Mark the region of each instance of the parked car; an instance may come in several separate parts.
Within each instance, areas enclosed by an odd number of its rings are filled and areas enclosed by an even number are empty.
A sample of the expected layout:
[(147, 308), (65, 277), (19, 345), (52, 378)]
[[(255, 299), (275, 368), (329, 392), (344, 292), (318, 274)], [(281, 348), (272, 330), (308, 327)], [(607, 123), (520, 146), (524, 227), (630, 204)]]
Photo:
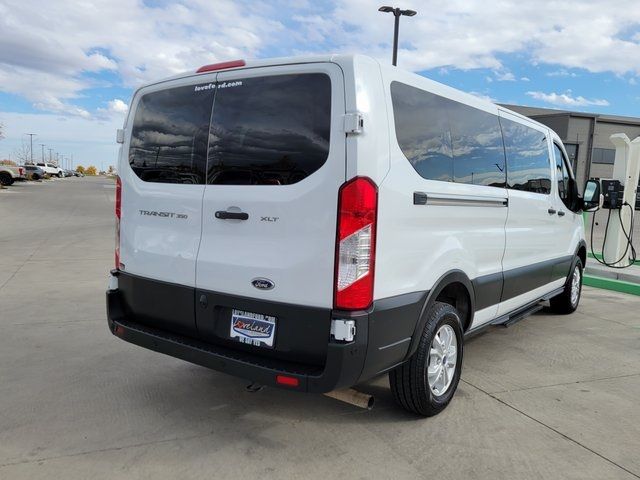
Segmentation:
[(46, 173), (39, 166), (26, 164), (23, 167), (26, 173), (27, 179), (34, 180), (40, 180), (44, 178)]
[(107, 295), (109, 330), (123, 340), (264, 385), (320, 393), (349, 387), (388, 372), (394, 399), (406, 410), (425, 416), (437, 414), (450, 403), (460, 379), (465, 337), (490, 325), (512, 323), (539, 309), (547, 299), (555, 313), (572, 313), (579, 304), (586, 253), (581, 200), (562, 140), (550, 128), (509, 110), (415, 74), (362, 56), (339, 56), (236, 62), (210, 66), (137, 89), (121, 141), (116, 188), (116, 260)]
[(16, 181), (25, 180), (26, 178), (25, 172), (24, 168), (20, 166), (0, 165), (0, 184), (6, 186), (10, 186)]
[(84, 174), (82, 172), (76, 171), (75, 170), (74, 175), (77, 177), (84, 177)]
[(36, 164), (39, 167), (51, 176), (56, 176), (60, 178), (64, 177), (64, 170), (58, 166), (55, 165), (51, 163), (44, 163), (40, 162)]

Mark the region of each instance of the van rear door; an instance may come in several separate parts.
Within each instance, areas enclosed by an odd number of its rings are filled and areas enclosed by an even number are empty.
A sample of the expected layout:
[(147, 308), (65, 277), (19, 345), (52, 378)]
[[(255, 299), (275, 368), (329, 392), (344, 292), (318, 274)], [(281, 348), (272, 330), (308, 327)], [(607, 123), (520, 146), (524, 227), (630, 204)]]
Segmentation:
[(122, 185), (122, 201), (120, 231), (120, 269), (124, 272), (120, 279), (120, 289), (132, 314), (141, 319), (147, 319), (156, 327), (187, 334), (195, 331), (193, 288), (195, 284), (196, 261), (202, 226), (202, 201), (205, 185), (209, 124), (214, 95), (215, 73), (157, 84), (143, 88), (136, 94), (126, 128), (126, 142), (123, 146), (118, 170)]
[[(331, 309), (333, 300), (334, 260), (338, 190), (345, 180), (344, 86), (342, 70), (331, 62), (250, 69), (219, 73), (209, 138), (207, 183), (204, 195), (202, 214), (202, 238), (198, 254), (196, 284), (201, 291), (221, 293), (262, 300)], [(206, 330), (209, 317), (198, 319), (198, 331)]]

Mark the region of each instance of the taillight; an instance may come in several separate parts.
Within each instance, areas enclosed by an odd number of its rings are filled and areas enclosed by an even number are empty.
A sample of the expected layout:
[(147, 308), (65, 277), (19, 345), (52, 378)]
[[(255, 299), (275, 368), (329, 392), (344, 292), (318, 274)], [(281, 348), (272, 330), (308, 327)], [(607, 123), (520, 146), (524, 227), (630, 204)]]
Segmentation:
[(115, 209), (116, 224), (115, 231), (115, 268), (118, 269), (120, 268), (120, 230), (121, 208), (121, 199), (122, 185), (120, 177), (116, 175), (116, 186)]
[(334, 305), (336, 309), (351, 310), (367, 309), (373, 300), (377, 203), (377, 187), (371, 179), (364, 177), (356, 177), (343, 185), (339, 190), (338, 211), (338, 226), (337, 233)]

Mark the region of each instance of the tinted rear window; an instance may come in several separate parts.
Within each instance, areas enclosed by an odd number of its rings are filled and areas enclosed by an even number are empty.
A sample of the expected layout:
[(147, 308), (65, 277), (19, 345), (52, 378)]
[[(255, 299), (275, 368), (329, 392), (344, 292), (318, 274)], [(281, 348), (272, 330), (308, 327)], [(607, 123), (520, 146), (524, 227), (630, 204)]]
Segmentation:
[(391, 88), (396, 134), (398, 143), (402, 151), (417, 172), (426, 179), (446, 181), (453, 181), (453, 151), (448, 116), (449, 100), (425, 91), (397, 82), (392, 82)]
[(499, 187), (505, 187), (505, 158), (499, 121), (496, 115), (469, 106), (399, 82), (392, 82), (391, 88), (396, 134), (399, 146), (404, 154), (417, 172), (426, 179)]
[(129, 154), (129, 162), (134, 172), (144, 181), (166, 183), (203, 184), (205, 179), (208, 133), (215, 88), (201, 88), (191, 85), (146, 94), (139, 101), (134, 119)]
[(260, 77), (220, 83), (217, 89), (209, 137), (208, 184), (249, 185), (286, 185), (298, 182), (315, 172), (326, 162), (329, 150), (331, 111), (331, 83), (328, 75), (316, 73)]

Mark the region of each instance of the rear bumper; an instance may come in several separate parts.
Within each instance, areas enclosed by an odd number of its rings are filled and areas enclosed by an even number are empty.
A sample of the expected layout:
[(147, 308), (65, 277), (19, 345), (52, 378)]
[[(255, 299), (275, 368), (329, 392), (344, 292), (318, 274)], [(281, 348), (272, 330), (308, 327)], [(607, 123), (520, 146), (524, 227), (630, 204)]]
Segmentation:
[[(187, 334), (150, 326), (148, 317), (142, 320), (131, 314), (121, 290), (107, 290), (107, 313), (109, 329), (117, 337), (130, 343), (260, 384), (307, 392), (322, 393), (355, 385), (389, 369), (401, 362), (407, 352), (412, 334), (426, 293), (422, 292), (395, 297), (376, 302), (369, 311), (344, 313), (327, 310), (327, 314), (334, 318), (355, 319), (357, 332), (354, 342), (342, 343), (331, 340), (329, 332), (322, 339), (328, 343), (323, 365), (303, 363), (291, 358), (284, 359), (265, 356), (259, 349), (249, 351), (227, 344), (213, 343), (195, 333)], [(278, 374), (298, 379), (298, 386), (282, 386), (275, 381)], [(292, 305), (291, 309), (295, 311), (298, 307)]]

